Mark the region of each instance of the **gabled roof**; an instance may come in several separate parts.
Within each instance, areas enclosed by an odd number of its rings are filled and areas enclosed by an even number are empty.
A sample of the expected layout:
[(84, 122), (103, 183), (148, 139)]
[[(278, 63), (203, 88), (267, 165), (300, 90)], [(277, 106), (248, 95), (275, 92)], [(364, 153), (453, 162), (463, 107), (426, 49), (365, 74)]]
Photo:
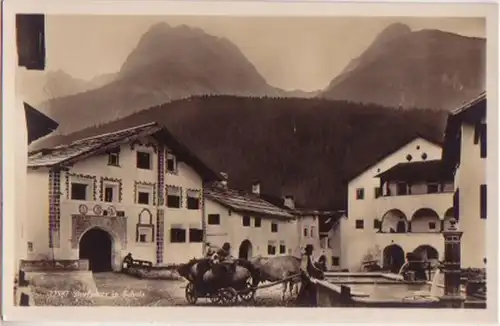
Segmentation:
[(75, 141), (69, 144), (64, 144), (51, 148), (38, 150), (28, 154), (28, 168), (53, 167), (66, 167), (92, 156), (102, 154), (123, 144), (129, 143), (146, 136), (151, 136), (163, 143), (177, 155), (180, 160), (184, 161), (198, 172), (205, 180), (220, 180), (221, 176), (212, 170), (182, 144), (174, 138), (170, 132), (164, 127), (154, 122), (136, 126)]
[(260, 216), (268, 216), (283, 219), (291, 219), (295, 217), (286, 210), (276, 206), (264, 200), (257, 195), (247, 192), (230, 189), (216, 183), (205, 185), (204, 190), (204, 195), (207, 199), (212, 200), (222, 205), (235, 211), (235, 212), (256, 214)]
[(377, 175), (382, 181), (394, 181), (417, 182), (425, 182), (432, 181), (436, 182), (443, 181), (453, 181), (453, 175), (446, 170), (441, 160), (430, 160), (428, 161), (408, 162), (400, 163), (385, 171)]
[(486, 113), (487, 101), (486, 92), (483, 92), (475, 98), (451, 112), (448, 117), (444, 138), (444, 145), (442, 158), (448, 166), (453, 168), (459, 159), (460, 151), (460, 132), (462, 123), (475, 124), (481, 122), (482, 119), (486, 117)]
[(27, 128), (28, 144), (49, 134), (58, 128), (59, 124), (55, 121), (28, 104), (23, 102), (25, 112)]
[(377, 164), (384, 159), (392, 155), (405, 146), (409, 144), (418, 139), (423, 139), (437, 146), (441, 147), (443, 146), (443, 142), (417, 133), (415, 136), (409, 139), (408, 138), (404, 141), (397, 144), (389, 151), (384, 152), (379, 155), (376, 159), (365, 163), (364, 168), (352, 174), (348, 179), (349, 183)]

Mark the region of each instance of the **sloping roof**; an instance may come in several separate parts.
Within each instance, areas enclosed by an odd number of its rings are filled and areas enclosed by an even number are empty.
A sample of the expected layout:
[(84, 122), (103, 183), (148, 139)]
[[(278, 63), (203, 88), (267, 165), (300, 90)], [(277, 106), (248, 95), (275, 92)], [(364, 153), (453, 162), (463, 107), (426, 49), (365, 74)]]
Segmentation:
[(175, 139), (166, 128), (154, 122), (136, 126), (75, 141), (69, 144), (64, 144), (51, 148), (38, 150), (28, 154), (28, 168), (53, 167), (62, 167), (69, 166), (88, 157), (104, 153), (109, 150), (143, 137), (148, 136), (153, 136), (159, 141), (163, 143), (184, 161), (192, 167), (206, 180), (220, 180), (221, 176), (212, 170), (182, 144)]
[(33, 107), (26, 103), (23, 103), (25, 112), (27, 128), (28, 144), (49, 134), (58, 128), (59, 124)]
[(410, 162), (400, 163), (385, 171), (376, 176), (380, 178), (384, 181), (401, 181), (416, 182), (420, 181), (424, 182), (429, 181), (453, 181), (453, 175), (446, 170), (441, 160), (430, 160), (428, 161)]
[(442, 158), (445, 163), (449, 168), (453, 168), (459, 160), (460, 150), (460, 132), (462, 123), (467, 122), (465, 123), (474, 124), (480, 122), (482, 118), (486, 117), (487, 98), (486, 92), (480, 93), (480, 95), (451, 112), (448, 117), (444, 138), (444, 144)]
[(212, 200), (220, 204), (237, 212), (252, 213), (264, 216), (270, 216), (278, 218), (287, 219), (293, 218), (293, 215), (286, 211), (286, 210), (276, 206), (264, 200), (257, 195), (250, 193), (226, 188), (215, 183), (204, 186), (204, 195), (207, 199)]
[(417, 133), (414, 137), (405, 140), (397, 144), (388, 151), (382, 153), (375, 159), (363, 165), (363, 168), (358, 170), (353, 173), (348, 177), (347, 181), (350, 182), (358, 177), (362, 174), (369, 169), (373, 167), (381, 161), (386, 158), (393, 154), (405, 146), (411, 143), (417, 139), (423, 139), (431, 143), (440, 147), (443, 147), (443, 142), (439, 140), (423, 135)]

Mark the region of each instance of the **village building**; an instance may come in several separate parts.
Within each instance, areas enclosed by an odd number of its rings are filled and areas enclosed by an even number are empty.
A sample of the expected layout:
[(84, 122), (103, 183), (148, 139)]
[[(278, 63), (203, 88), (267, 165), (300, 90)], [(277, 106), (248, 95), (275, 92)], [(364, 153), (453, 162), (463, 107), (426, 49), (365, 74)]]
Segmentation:
[(291, 254), (295, 251), (298, 241), (298, 235), (296, 225), (296, 218), (286, 209), (272, 204), (260, 197), (260, 188), (258, 184), (254, 185), (252, 192), (231, 189), (227, 188), (227, 181), (206, 185), (204, 190), (206, 222), (206, 240), (209, 245), (220, 247), (227, 241), (231, 246), (231, 255), (239, 258), (246, 259), (257, 256), (270, 256)]
[(486, 172), (487, 146), (487, 127), (486, 112), (487, 106), (486, 93), (482, 93), (478, 97), (455, 110), (449, 114), (445, 135), (445, 144), (443, 152), (443, 160), (448, 168), (454, 173), (455, 183), (454, 203), (455, 211), (455, 217), (458, 221), (459, 227), (462, 232), (462, 250), (461, 263), (463, 268), (484, 268), (486, 260), (487, 195), (487, 176)]
[(49, 149), (43, 149), (29, 154), (27, 176), (28, 192), (36, 195), (30, 195), (24, 227), (24, 238), (27, 242), (27, 260), (72, 260), (83, 264), (88, 261), (92, 271), (119, 270), (124, 257), (130, 252), (134, 258), (150, 261), (157, 264), (185, 263), (186, 257), (197, 257), (203, 254), (204, 231), (203, 226), (203, 183), (221, 179), (219, 174), (214, 172), (171, 135), (167, 129), (155, 123), (149, 123), (60, 145)]
[[(351, 179), (348, 185), (348, 202), (347, 215), (340, 219), (340, 268), (352, 271), (362, 271), (365, 263), (375, 262), (394, 269), (403, 264), (400, 260), (407, 253), (416, 249), (433, 247), (431, 256), (439, 255), (442, 251), (441, 239), (434, 233), (440, 232), (441, 228), (437, 218), (442, 221), (445, 215), (449, 216), (453, 201), (449, 183), (441, 186), (440, 180), (429, 180), (420, 173), (416, 181), (410, 177), (414, 170), (430, 171), (439, 174), (437, 160), (441, 159), (442, 149), (440, 142), (424, 137), (418, 136), (385, 156)], [(419, 165), (418, 162), (427, 162)], [(384, 177), (383, 183), (380, 177)], [(434, 222), (430, 223), (431, 217)], [(410, 229), (412, 222), (414, 226)]]

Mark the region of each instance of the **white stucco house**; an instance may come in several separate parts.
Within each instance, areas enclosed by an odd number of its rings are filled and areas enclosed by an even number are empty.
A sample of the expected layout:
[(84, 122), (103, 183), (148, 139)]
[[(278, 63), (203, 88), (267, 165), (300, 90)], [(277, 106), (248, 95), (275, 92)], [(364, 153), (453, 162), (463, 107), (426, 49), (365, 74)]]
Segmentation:
[(204, 247), (203, 210), (203, 183), (220, 179), (220, 175), (213, 171), (172, 136), (166, 128), (155, 123), (150, 123), (87, 138), (30, 153), (28, 159), (27, 181), (29, 197), (23, 238), (27, 241), (27, 260), (45, 260), (89, 262), (91, 271), (119, 270), (124, 256), (130, 252), (134, 258), (146, 260), (158, 264), (181, 263), (191, 256), (201, 256)]
[(206, 240), (209, 245), (220, 247), (227, 241), (231, 246), (231, 254), (236, 257), (247, 259), (257, 256), (270, 256), (291, 254), (295, 251), (298, 241), (298, 236), (295, 217), (285, 209), (272, 204), (259, 196), (259, 187), (255, 184), (252, 192), (239, 190), (229, 189), (226, 181), (222, 182), (216, 182), (206, 186), (204, 190), (206, 222)]
[[(449, 210), (452, 206), (452, 195), (449, 184), (445, 182), (445, 187), (440, 186), (438, 179), (430, 181), (421, 174), (418, 180), (413, 180), (410, 176), (402, 177), (416, 169), (431, 170), (436, 169), (439, 164), (434, 161), (441, 159), (442, 149), (440, 142), (418, 136), (382, 158), (351, 179), (348, 185), (348, 200), (347, 215), (340, 219), (340, 268), (352, 271), (358, 271), (363, 269), (363, 263), (369, 261), (377, 261), (380, 265), (384, 265), (384, 249), (386, 253), (386, 266), (388, 252), (395, 252), (397, 248), (400, 255), (412, 251), (421, 245), (431, 245), (438, 253), (443, 251), (439, 246), (442, 241), (436, 233), (440, 231), (440, 223), (436, 222), (431, 231), (427, 222), (415, 223), (410, 232), (409, 226), (416, 218), (425, 221), (438, 216), (441, 221), (446, 214), (451, 214)], [(387, 172), (387, 179), (382, 182), (381, 177), (383, 172)], [(419, 162), (430, 162), (424, 164), (419, 166)], [(396, 180), (401, 177), (407, 180)]]
[(459, 229), (463, 231), (462, 242), (462, 259), (461, 264), (463, 268), (485, 268), (486, 252), (487, 202), (487, 176), (486, 171), (487, 149), (487, 123), (486, 114), (487, 106), (486, 93), (482, 93), (476, 98), (449, 114), (445, 136), (445, 145), (443, 153), (443, 160), (454, 174), (455, 182), (454, 206), (455, 210), (455, 215), (459, 222)]

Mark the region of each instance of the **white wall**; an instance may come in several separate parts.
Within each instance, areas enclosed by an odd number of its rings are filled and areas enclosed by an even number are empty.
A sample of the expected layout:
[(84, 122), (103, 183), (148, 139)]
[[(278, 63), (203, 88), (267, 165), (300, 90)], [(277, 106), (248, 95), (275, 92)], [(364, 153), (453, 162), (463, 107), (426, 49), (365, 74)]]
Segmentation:
[(49, 182), (49, 174), (47, 169), (39, 169), (37, 170), (28, 170), (26, 177), (29, 192), (27, 192), (27, 202), (24, 206), (26, 210), (25, 222), (23, 226), (23, 242), (31, 242), (33, 246), (33, 251), (28, 251), (27, 243), (23, 244), (23, 249), (27, 251), (24, 252), (22, 257), (32, 260), (37, 260), (41, 259), (52, 258), (52, 252), (49, 248), (48, 222), (49, 208), (49, 196), (48, 192)]
[[(297, 245), (297, 226), (295, 221), (285, 221), (278, 218), (274, 219), (271, 217), (261, 218), (261, 227), (255, 227), (255, 217), (251, 214), (245, 214), (234, 212), (229, 213), (229, 209), (222, 205), (212, 200), (206, 198), (205, 203), (205, 217), (208, 221), (208, 214), (220, 214), (220, 225), (209, 225), (207, 220), (207, 242), (213, 245), (221, 246), (225, 242), (230, 242), (232, 250), (231, 255), (238, 257), (240, 245), (245, 240), (249, 240), (252, 245), (252, 249), (251, 256), (269, 256), (267, 251), (269, 241), (273, 241), (276, 245), (276, 255), (280, 255), (279, 250), (280, 243), (284, 243), (286, 248), (285, 254), (292, 254)], [(243, 215), (250, 215), (250, 226), (243, 227)], [(274, 222), (278, 224), (278, 232), (275, 233), (271, 232), (271, 223)]]
[[(462, 133), (461, 143), (460, 164), (455, 177), (455, 187), (459, 189), (459, 229), (463, 231), (462, 242), (462, 268), (473, 267), (480, 268), (484, 267), (483, 258), (486, 258), (486, 219), (480, 219), (480, 184), (486, 184), (486, 159), (480, 158), (480, 142), (474, 145), (474, 127), (469, 125), (464, 124), (461, 129)], [(495, 218), (491, 215), (490, 218)]]
[[(412, 156), (412, 162), (419, 161), (423, 161), (422, 155), (424, 152), (427, 156), (426, 160), (431, 160), (440, 159), (442, 150), (441, 147), (421, 138), (417, 138), (382, 160), (349, 182), (348, 188), (348, 218), (341, 219), (341, 251), (340, 264), (343, 269), (359, 270), (364, 257), (369, 249), (375, 244), (376, 230), (374, 227), (374, 220), (382, 217), (380, 210), (378, 207), (380, 200), (375, 198), (375, 188), (380, 186), (380, 179), (375, 176), (400, 163), (408, 162), (406, 158), (408, 154)], [(359, 187), (364, 189), (364, 200), (356, 200), (356, 191)], [(364, 220), (364, 229), (356, 229), (355, 224), (358, 219)]]

